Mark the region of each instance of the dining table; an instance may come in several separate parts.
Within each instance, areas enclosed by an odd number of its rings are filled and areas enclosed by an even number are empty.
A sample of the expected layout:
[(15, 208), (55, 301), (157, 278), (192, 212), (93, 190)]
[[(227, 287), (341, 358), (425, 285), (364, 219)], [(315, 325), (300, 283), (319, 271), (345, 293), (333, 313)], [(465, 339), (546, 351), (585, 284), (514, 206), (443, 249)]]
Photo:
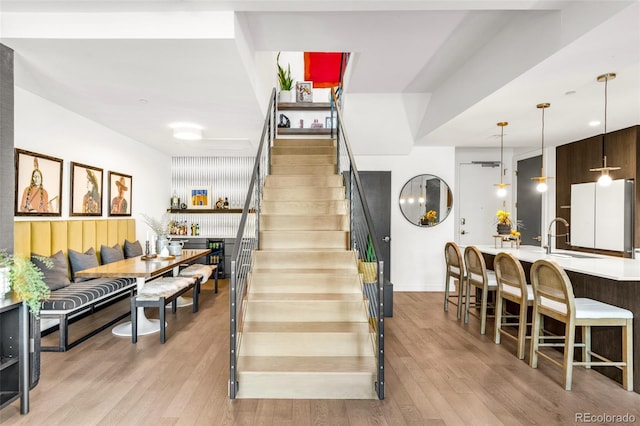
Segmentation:
[[(171, 256), (137, 256), (86, 269), (75, 273), (75, 277), (86, 278), (107, 278), (130, 277), (136, 278), (138, 293), (144, 287), (145, 283), (172, 270), (174, 277), (178, 274), (180, 266), (192, 263), (199, 258), (210, 253), (211, 249), (183, 249), (181, 255)], [(138, 335), (152, 334), (161, 330), (159, 320), (146, 318), (144, 310), (141, 306), (138, 310), (137, 331)], [(131, 321), (113, 327), (112, 333), (119, 336), (132, 336)]]

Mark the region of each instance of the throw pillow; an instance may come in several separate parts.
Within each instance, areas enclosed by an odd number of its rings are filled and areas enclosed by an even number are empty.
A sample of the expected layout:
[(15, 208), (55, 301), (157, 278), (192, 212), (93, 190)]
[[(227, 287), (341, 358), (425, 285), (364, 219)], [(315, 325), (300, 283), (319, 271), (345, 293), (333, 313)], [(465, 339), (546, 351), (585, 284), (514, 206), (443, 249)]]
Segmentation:
[(139, 256), (143, 255), (143, 251), (140, 243), (137, 239), (135, 242), (130, 242), (127, 240), (125, 240), (124, 245), (124, 254), (125, 258), (129, 258)]
[(79, 282), (86, 281), (90, 278), (76, 278), (74, 273), (87, 269), (94, 267), (99, 266), (98, 260), (95, 251), (92, 247), (85, 252), (86, 253), (81, 253), (72, 249), (69, 249), (69, 262), (70, 262), (73, 280), (75, 282)]
[(65, 255), (61, 250), (47, 258), (53, 262), (53, 266), (49, 269), (40, 258), (46, 258), (48, 257), (32, 253), (31, 260), (42, 272), (44, 277), (43, 279), (52, 292), (53, 291), (65, 287), (71, 283), (68, 277), (68, 263)]
[(102, 264), (106, 264), (125, 259), (124, 258), (124, 255), (122, 250), (119, 245), (120, 244), (116, 244), (112, 247), (108, 247), (101, 244), (100, 252), (101, 256)]

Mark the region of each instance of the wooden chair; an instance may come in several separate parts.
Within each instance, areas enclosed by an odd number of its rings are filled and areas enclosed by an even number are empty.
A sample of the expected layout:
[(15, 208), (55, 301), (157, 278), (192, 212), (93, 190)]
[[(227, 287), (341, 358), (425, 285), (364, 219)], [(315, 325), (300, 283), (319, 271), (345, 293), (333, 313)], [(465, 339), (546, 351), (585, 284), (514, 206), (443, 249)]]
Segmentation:
[[(480, 306), (480, 315), (472, 314), (481, 320), (480, 334), (485, 334), (486, 328), (487, 311), (489, 307), (495, 308), (494, 304), (489, 302), (489, 293), (497, 290), (496, 274), (492, 271), (488, 271), (482, 254), (476, 246), (467, 246), (464, 252), (464, 262), (466, 267), (467, 277), (467, 281), (465, 305), (465, 315), (464, 322), (468, 323), (469, 320), (470, 306), (476, 307)], [(469, 303), (472, 291), (472, 286), (481, 291), (481, 300), (478, 302), (478, 293), (474, 292), (474, 300), (473, 304)]]
[[(500, 345), (501, 334), (517, 341), (517, 355), (519, 359), (524, 359), (525, 353), (525, 346), (527, 335), (527, 319), (528, 307), (533, 305), (533, 291), (532, 286), (527, 284), (525, 274), (522, 266), (519, 260), (509, 253), (501, 252), (495, 257), (494, 264), (494, 269), (496, 276), (497, 286), (495, 316), (495, 343)], [(519, 305), (519, 313), (517, 316), (512, 314), (507, 315), (505, 299)], [(511, 334), (504, 329), (503, 326), (518, 326), (518, 331), (517, 335)], [(517, 317), (519, 322), (510, 322), (510, 320)]]
[[(458, 245), (454, 242), (447, 242), (444, 251), (446, 265), (445, 284), (444, 311), (448, 313), (448, 304), (451, 303), (457, 307), (457, 320), (461, 318), (463, 302), (462, 304), (463, 291), (466, 279), (466, 273), (464, 265), (463, 256)], [(452, 278), (454, 280), (454, 284), (456, 284), (457, 290), (456, 294), (450, 295), (450, 286)]]
[[(572, 285), (565, 271), (556, 262), (545, 260), (538, 260), (533, 265), (531, 270), (532, 284), (534, 292), (534, 305), (530, 366), (536, 369), (539, 355), (563, 369), (565, 390), (571, 390), (573, 365), (581, 365), (589, 368), (593, 366), (614, 366), (622, 370), (622, 387), (628, 391), (633, 391), (633, 332), (632, 328), (633, 316), (631, 311), (591, 299), (574, 297)], [(619, 326), (622, 330), (622, 361), (616, 363), (591, 351), (591, 326)], [(543, 346), (558, 346), (558, 344), (544, 343), (546, 336), (542, 336), (540, 332), (543, 327), (543, 320), (545, 316), (564, 323), (565, 329), (564, 343), (559, 345), (564, 347), (563, 362), (559, 362), (539, 349)], [(574, 347), (582, 347), (582, 362), (574, 361)], [(575, 327), (582, 327), (582, 343), (575, 343)], [(592, 361), (593, 356), (601, 361)]]

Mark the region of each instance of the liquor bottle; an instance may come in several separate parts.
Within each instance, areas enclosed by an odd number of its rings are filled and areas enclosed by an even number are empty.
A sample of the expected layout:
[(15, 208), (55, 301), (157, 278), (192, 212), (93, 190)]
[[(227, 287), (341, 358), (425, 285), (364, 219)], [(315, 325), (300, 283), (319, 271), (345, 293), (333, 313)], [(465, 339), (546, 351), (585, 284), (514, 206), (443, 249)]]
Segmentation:
[(224, 202), (224, 209), (229, 209), (229, 204), (228, 197), (225, 197)]

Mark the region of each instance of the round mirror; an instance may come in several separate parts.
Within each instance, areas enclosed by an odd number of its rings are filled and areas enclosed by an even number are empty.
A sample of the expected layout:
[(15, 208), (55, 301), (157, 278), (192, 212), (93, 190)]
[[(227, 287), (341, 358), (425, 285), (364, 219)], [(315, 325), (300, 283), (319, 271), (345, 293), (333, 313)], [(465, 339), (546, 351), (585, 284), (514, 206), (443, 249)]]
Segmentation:
[(401, 191), (399, 200), (400, 208), (405, 218), (414, 225), (422, 227), (427, 227), (434, 226), (445, 220), (451, 211), (453, 198), (451, 191), (447, 183), (435, 175), (425, 174), (412, 177), (403, 187)]

